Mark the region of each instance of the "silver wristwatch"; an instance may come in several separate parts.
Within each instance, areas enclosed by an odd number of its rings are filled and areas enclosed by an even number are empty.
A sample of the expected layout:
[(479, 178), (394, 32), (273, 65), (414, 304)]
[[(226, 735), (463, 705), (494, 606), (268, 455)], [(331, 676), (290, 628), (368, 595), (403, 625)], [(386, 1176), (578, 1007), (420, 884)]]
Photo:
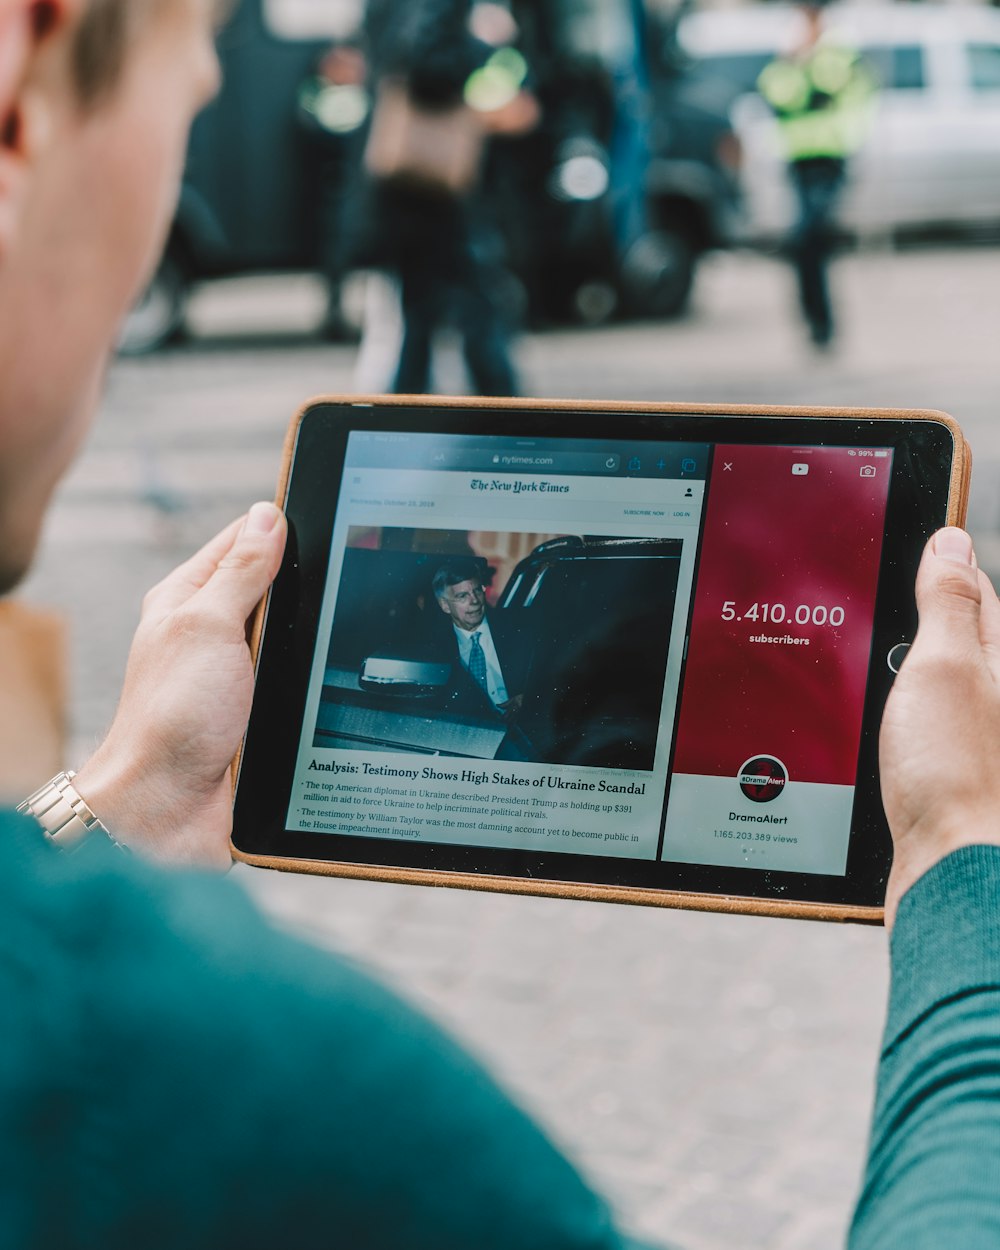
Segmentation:
[(71, 771), (60, 773), (22, 802), (17, 808), (18, 812), (33, 817), (51, 842), (64, 851), (75, 850), (94, 834), (100, 834), (121, 850), (129, 849), (117, 840), (93, 812), (71, 783), (77, 774)]

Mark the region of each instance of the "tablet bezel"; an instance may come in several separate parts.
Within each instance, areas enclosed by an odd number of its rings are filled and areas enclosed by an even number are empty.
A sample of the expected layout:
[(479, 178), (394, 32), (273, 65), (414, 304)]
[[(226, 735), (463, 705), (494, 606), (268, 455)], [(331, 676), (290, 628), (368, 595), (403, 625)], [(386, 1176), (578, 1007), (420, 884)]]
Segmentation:
[[(916, 632), (913, 581), (923, 542), (939, 525), (964, 521), (969, 471), (969, 453), (957, 424), (945, 414), (921, 411), (469, 400), (414, 397), (332, 397), (307, 404), (291, 426), (278, 500), (289, 518), (289, 550), (255, 629), (257, 690), (240, 766), (234, 813), (233, 855), (252, 864), (302, 871), (713, 909), (879, 921), (890, 859), (890, 842), (879, 795), (876, 762), (878, 727), (893, 673), (877, 658)], [(329, 560), (331, 538), (349, 431), (385, 431), (663, 441), (894, 448), (894, 455), (863, 726), (847, 873), (841, 877), (432, 843), (416, 843), (284, 829)]]

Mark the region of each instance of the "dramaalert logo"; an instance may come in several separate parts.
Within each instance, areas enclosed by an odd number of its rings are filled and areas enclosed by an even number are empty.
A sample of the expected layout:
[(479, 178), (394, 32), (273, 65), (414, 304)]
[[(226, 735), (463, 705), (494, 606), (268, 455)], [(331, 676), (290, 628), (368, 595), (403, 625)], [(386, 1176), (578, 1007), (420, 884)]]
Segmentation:
[(775, 756), (759, 755), (748, 760), (739, 771), (737, 779), (744, 796), (752, 801), (759, 803), (771, 802), (781, 794), (788, 779), (787, 769)]

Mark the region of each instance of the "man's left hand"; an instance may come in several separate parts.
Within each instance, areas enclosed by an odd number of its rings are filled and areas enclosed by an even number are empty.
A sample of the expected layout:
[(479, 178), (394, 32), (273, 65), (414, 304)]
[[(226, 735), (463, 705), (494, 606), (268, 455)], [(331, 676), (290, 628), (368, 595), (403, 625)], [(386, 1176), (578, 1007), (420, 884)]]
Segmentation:
[(520, 710), (523, 704), (523, 694), (518, 694), (508, 699), (506, 702), (497, 705), (499, 711), (509, 718), (517, 714)]
[(288, 532), (283, 514), (271, 504), (259, 503), (147, 594), (129, 658), (122, 696), (108, 736), (76, 778), (75, 787), (114, 837), (130, 848), (164, 862), (227, 868), (231, 862), (229, 843), (232, 821), (230, 766), (245, 731), (253, 694), (253, 667), (246, 639), (246, 622), (278, 571)]

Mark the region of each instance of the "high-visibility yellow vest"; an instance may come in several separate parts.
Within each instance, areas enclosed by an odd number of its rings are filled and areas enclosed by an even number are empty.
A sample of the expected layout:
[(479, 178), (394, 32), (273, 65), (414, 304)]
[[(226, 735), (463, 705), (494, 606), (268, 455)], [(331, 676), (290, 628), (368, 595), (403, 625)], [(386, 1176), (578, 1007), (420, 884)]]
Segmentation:
[(867, 131), (874, 94), (874, 84), (859, 55), (849, 48), (820, 43), (804, 58), (777, 58), (765, 67), (757, 81), (757, 89), (777, 115), (786, 158), (790, 161), (819, 157), (845, 158), (859, 147)]

